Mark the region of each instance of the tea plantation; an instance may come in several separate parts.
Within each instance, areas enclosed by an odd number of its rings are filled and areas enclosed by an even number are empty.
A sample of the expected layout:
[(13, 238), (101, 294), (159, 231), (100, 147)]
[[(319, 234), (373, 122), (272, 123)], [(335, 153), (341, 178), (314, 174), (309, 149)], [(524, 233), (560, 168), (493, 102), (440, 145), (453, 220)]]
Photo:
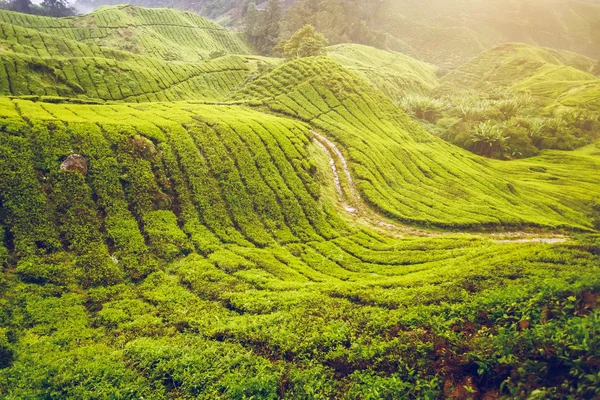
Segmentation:
[[(439, 138), (395, 104), (408, 96), (429, 96), (463, 82), (468, 65), (439, 80), (434, 67), (399, 54), (356, 45), (333, 46), (328, 55), (290, 61), (254, 56), (240, 37), (195, 15), (164, 9), (119, 6), (102, 8), (86, 16), (52, 19), (1, 11), (0, 136), (0, 399), (446, 399), (548, 398), (591, 399), (600, 396), (600, 311), (600, 144), (593, 138), (572, 150), (544, 150), (529, 158), (509, 161), (479, 156)], [(588, 58), (574, 55), (560, 68), (587, 80)], [(542, 79), (538, 69), (525, 79)]]

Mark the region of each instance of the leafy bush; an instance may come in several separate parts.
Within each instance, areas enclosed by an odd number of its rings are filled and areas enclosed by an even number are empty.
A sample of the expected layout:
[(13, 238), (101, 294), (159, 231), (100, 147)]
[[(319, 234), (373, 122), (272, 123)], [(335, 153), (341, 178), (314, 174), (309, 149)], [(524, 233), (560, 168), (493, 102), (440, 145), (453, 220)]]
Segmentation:
[(326, 55), (326, 48), (328, 43), (324, 36), (320, 33), (316, 32), (312, 25), (305, 25), (304, 27), (293, 34), (290, 39), (282, 41), (275, 47), (275, 51), (281, 53), (287, 59), (295, 59), (299, 58)]
[(171, 210), (157, 210), (146, 213), (143, 218), (144, 222), (144, 229), (148, 236), (151, 248), (155, 251), (157, 256), (162, 259), (171, 260), (180, 255), (185, 255), (192, 251), (192, 247), (188, 240), (187, 235), (178, 227), (177, 218)]

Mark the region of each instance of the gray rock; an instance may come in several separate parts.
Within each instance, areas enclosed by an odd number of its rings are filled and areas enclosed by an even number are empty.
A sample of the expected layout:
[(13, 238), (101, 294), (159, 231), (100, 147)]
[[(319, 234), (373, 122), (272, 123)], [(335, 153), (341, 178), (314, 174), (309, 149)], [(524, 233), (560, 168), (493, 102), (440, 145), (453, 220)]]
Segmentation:
[(60, 171), (72, 171), (77, 172), (85, 176), (87, 172), (87, 160), (83, 156), (76, 154), (70, 154), (63, 162), (60, 167)]

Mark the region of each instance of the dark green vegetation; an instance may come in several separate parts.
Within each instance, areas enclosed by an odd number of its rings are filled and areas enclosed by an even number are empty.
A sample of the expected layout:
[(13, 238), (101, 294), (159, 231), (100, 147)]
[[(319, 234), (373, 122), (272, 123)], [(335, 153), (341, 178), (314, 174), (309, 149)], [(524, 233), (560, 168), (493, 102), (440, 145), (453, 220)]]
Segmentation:
[[(529, 120), (549, 118), (548, 112), (599, 111), (582, 99), (595, 62), (580, 55), (512, 45), (500, 59), (485, 54), (439, 80), (435, 68), (401, 54), (358, 45), (331, 46), (327, 55), (286, 61), (254, 56), (238, 36), (193, 14), (121, 6), (103, 8), (89, 15), (67, 19), (51, 19), (7, 12), (1, 13), (0, 132), (0, 398), (91, 399), (220, 399), (427, 399), (554, 398), (589, 399), (599, 395), (600, 206), (600, 147), (591, 135), (573, 144), (574, 151), (546, 150), (525, 160), (503, 161), (480, 157), (432, 135), (449, 116), (416, 115), (421, 123), (414, 122), (395, 102), (445, 100), (451, 108), (467, 89), (475, 101), (487, 101), (502, 114), (501, 97), (482, 82), (465, 77), (492, 63), (503, 96), (530, 102), (514, 116)], [(529, 63), (518, 76), (507, 76), (524, 57)], [(320, 147), (313, 137), (328, 138), (334, 145)], [(351, 199), (357, 210), (344, 209), (342, 199)], [(339, 171), (337, 188), (332, 165)]]

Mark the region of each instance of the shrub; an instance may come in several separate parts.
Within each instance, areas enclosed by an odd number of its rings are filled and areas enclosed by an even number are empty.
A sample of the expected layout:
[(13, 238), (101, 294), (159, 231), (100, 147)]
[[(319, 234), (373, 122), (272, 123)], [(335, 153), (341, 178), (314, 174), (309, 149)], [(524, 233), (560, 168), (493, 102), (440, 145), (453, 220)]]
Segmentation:
[(508, 138), (504, 134), (502, 127), (490, 121), (486, 121), (476, 125), (471, 134), (471, 149), (478, 154), (490, 157), (494, 156), (499, 158), (504, 156), (505, 153), (508, 148)]
[(151, 248), (160, 259), (171, 260), (180, 255), (185, 255), (191, 252), (193, 248), (186, 235), (179, 227), (177, 222), (177, 218), (173, 212), (169, 210), (157, 210), (146, 213), (143, 218), (145, 231), (148, 236)]
[(102, 244), (96, 243), (91, 243), (76, 259), (74, 266), (78, 271), (81, 281), (84, 287), (113, 285), (121, 282), (123, 278), (123, 274), (118, 265), (118, 261), (110, 256), (106, 247)]

